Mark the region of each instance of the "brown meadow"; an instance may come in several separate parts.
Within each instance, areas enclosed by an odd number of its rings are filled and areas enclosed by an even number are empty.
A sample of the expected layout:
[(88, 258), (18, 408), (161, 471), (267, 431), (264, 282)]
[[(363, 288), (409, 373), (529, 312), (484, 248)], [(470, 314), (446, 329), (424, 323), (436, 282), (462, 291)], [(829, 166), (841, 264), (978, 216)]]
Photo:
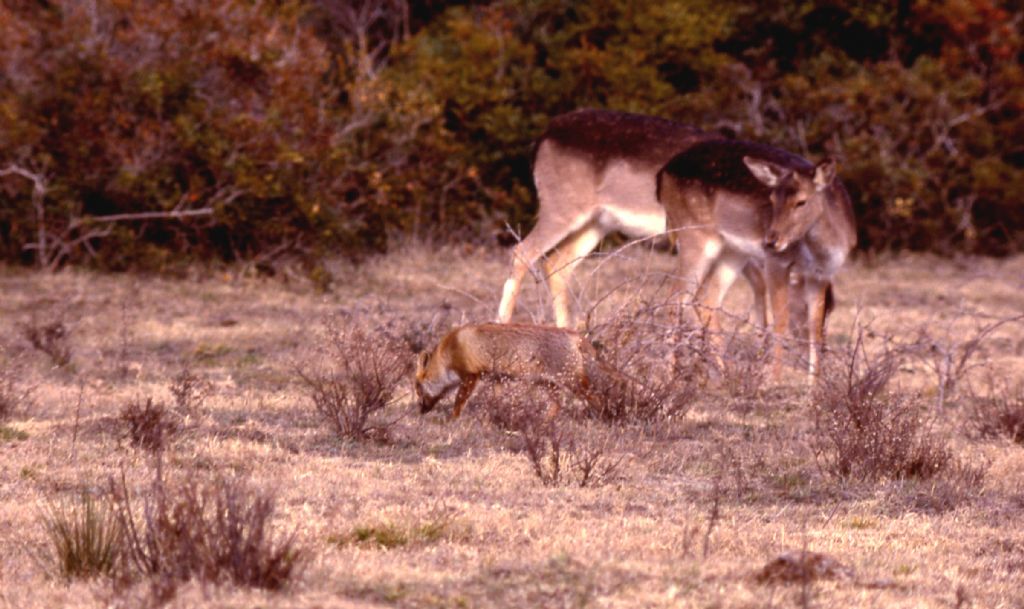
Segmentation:
[[(9, 268), (0, 271), (0, 606), (343, 607), (1018, 607), (1024, 605), (1024, 458), (1019, 432), (1024, 348), (1024, 258), (948, 260), (908, 256), (851, 263), (836, 279), (837, 308), (829, 325), (827, 368), (818, 389), (808, 391), (795, 347), (782, 385), (764, 380), (759, 334), (746, 324), (751, 299), (742, 286), (729, 295), (725, 370), (701, 355), (700, 337), (674, 326), (673, 257), (636, 246), (584, 261), (574, 295), (577, 312), (612, 363), (657, 385), (658, 400), (629, 397), (641, 406), (617, 411), (603, 403), (599, 412), (571, 395), (551, 428), (530, 423), (531, 390), (509, 382), (478, 391), (459, 420), (447, 422), (450, 399), (420, 417), (412, 393), (412, 358), (455, 325), (491, 319), (497, 310), (508, 254), (497, 251), (410, 246), (359, 266), (335, 262), (333, 292), (319, 293), (304, 280), (203, 272), (181, 279), (68, 271), (44, 274)], [(174, 484), (209, 486), (218, 480), (245, 481), (245, 496), (266, 497), (257, 518), (273, 525), (273, 549), (294, 543), (296, 565), (266, 587), (251, 577), (188, 576), (168, 587), (136, 571), (67, 580), (53, 567), (46, 515), (84, 495), (101, 504), (117, 489), (133, 496), (137, 517), (158, 477)], [(382, 407), (371, 410), (357, 435), (325, 420), (306, 381), (362, 374), (340, 361), (372, 362), (374, 348), (409, 362)], [(799, 550), (823, 554), (840, 565), (807, 577), (769, 577), (762, 567)], [(549, 308), (542, 283), (526, 281), (517, 314), (518, 321), (545, 321)], [(352, 349), (340, 327), (382, 338)]]

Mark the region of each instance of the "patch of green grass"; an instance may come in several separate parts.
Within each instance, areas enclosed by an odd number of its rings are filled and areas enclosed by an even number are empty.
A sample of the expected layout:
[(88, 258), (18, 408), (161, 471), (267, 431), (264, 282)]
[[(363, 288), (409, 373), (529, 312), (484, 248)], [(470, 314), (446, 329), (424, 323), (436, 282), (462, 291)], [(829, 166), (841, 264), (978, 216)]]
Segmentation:
[(371, 543), (389, 549), (405, 546), (409, 543), (410, 537), (408, 532), (392, 524), (388, 523), (379, 525), (355, 527), (351, 534), (351, 539), (357, 543)]
[(912, 574), (916, 569), (915, 567), (910, 565), (904, 564), (900, 564), (895, 567), (893, 571), (895, 576), (906, 576)]
[(6, 426), (0, 425), (0, 442), (15, 441), (25, 441), (29, 436), (26, 432)]
[(261, 364), (263, 358), (258, 349), (250, 348), (245, 351), (238, 359), (236, 365), (240, 367), (255, 367)]
[(854, 516), (845, 521), (843, 525), (849, 528), (859, 530), (869, 529), (877, 526), (877, 522), (873, 519), (865, 517)]
[(193, 356), (196, 361), (203, 364), (210, 364), (230, 354), (233, 350), (230, 346), (222, 344), (215, 344), (199, 343), (193, 351)]
[(355, 527), (348, 533), (341, 535), (332, 535), (327, 538), (328, 542), (336, 545), (343, 546), (353, 544), (367, 544), (387, 549), (391, 549), (415, 545), (429, 545), (445, 540), (451, 540), (461, 536), (453, 528), (450, 521), (446, 519), (435, 519), (409, 526), (404, 526), (388, 522), (359, 526)]

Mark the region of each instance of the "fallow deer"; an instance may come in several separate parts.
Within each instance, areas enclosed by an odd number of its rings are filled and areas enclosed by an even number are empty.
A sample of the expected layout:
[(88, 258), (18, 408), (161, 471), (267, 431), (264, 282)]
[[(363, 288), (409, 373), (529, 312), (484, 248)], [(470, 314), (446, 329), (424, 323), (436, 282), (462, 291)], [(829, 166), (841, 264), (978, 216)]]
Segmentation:
[(790, 292), (803, 299), (807, 309), (809, 334), (808, 373), (812, 379), (817, 369), (827, 312), (830, 305), (832, 279), (856, 244), (855, 222), (849, 195), (836, 175), (836, 163), (829, 158), (815, 165), (801, 157), (767, 145), (735, 140), (701, 141), (670, 160), (657, 175), (657, 198), (666, 210), (669, 233), (678, 247), (681, 270), (698, 313), (714, 338), (720, 327), (718, 317), (724, 295), (740, 272), (752, 263), (764, 267), (775, 337), (773, 373), (778, 374), (782, 353), (781, 339), (788, 331)]
[[(577, 264), (593, 250), (606, 235), (617, 231), (637, 240), (665, 233), (666, 227), (665, 210), (656, 198), (656, 176), (661, 167), (675, 155), (698, 143), (718, 138), (696, 128), (661, 118), (604, 110), (584, 109), (554, 117), (536, 145), (533, 172), (539, 203), (536, 225), (513, 251), (511, 273), (504, 285), (497, 321), (510, 321), (524, 275), (547, 253), (544, 268), (552, 299), (556, 325), (563, 328), (572, 325), (567, 282)], [(754, 291), (754, 309), (764, 326), (764, 282), (757, 266), (750, 266), (743, 270)]]

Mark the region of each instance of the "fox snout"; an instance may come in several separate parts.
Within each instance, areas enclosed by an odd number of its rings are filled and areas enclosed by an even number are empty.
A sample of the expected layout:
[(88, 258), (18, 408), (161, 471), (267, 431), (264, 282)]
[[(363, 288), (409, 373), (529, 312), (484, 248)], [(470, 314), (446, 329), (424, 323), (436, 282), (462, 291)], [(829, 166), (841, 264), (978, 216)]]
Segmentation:
[(415, 393), (420, 409), (421, 414), (429, 413), (436, 406), (443, 394), (441, 394), (431, 397), (427, 393), (421, 382), (417, 381), (415, 383)]

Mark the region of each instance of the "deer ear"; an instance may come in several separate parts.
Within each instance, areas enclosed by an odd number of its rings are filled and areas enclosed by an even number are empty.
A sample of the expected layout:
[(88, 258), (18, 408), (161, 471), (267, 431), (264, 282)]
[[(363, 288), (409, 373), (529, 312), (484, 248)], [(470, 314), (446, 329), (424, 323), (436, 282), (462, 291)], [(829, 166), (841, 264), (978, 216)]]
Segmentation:
[(816, 189), (820, 191), (825, 189), (830, 186), (836, 177), (837, 169), (837, 161), (832, 158), (827, 158), (816, 165), (814, 172), (813, 181)]
[(780, 184), (783, 179), (791, 173), (790, 169), (765, 160), (754, 157), (744, 156), (743, 162), (755, 177), (770, 188), (774, 188)]
[(416, 363), (416, 370), (417, 376), (424, 371), (429, 360), (429, 352), (422, 352), (417, 354)]

